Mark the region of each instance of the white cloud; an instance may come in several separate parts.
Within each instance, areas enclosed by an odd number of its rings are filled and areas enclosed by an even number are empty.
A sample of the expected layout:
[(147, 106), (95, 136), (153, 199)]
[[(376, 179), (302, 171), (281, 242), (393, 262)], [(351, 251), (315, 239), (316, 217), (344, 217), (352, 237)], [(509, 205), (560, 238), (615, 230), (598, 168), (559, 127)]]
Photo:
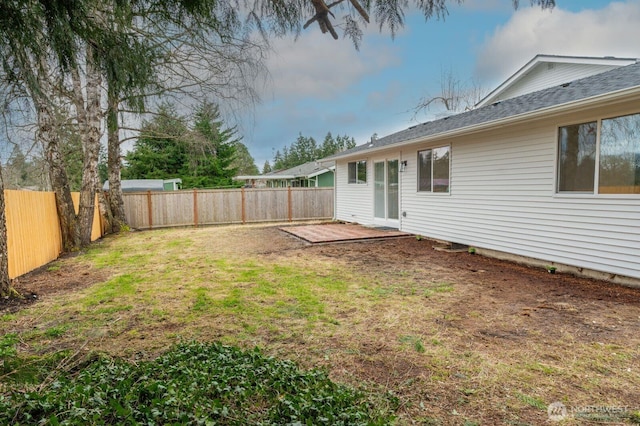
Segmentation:
[(533, 7), (518, 10), (504, 26), (498, 27), (483, 45), (478, 54), (476, 72), (480, 79), (499, 83), (518, 69), (537, 54), (547, 54), (585, 56), (595, 56), (640, 57), (640, 46), (637, 41), (640, 37), (640, 3), (636, 0), (629, 0), (625, 2), (614, 2), (601, 9), (572, 12), (557, 7), (551, 11)]
[(320, 99), (331, 99), (339, 95), (367, 75), (375, 73), (398, 62), (396, 56), (390, 49), (373, 49), (373, 43), (367, 43), (367, 38), (374, 35), (365, 34), (361, 50), (357, 51), (350, 40), (342, 38), (336, 41), (328, 34), (322, 34), (318, 28), (310, 27), (301, 34), (297, 41), (289, 39), (278, 39), (273, 42), (274, 52), (266, 62), (271, 75), (271, 81), (264, 99), (271, 97), (269, 91), (277, 99), (308, 96)]

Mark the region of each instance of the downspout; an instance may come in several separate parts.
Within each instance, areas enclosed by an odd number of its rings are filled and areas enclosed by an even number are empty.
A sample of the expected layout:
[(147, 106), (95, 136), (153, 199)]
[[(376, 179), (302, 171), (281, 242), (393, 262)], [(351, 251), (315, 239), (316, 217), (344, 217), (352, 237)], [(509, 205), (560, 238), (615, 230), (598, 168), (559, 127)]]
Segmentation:
[(402, 206), (403, 202), (403, 196), (402, 192), (404, 176), (404, 173), (406, 173), (406, 169), (403, 169), (402, 162), (403, 164), (403, 153), (400, 149), (399, 154), (398, 173), (399, 177), (398, 181), (399, 181), (398, 193), (399, 203), (398, 204), (399, 231), (403, 231), (403, 213), (404, 211)]
[(336, 160), (334, 164), (335, 165), (333, 173), (334, 175), (334, 207), (333, 220), (335, 221), (337, 220), (337, 216), (336, 212), (337, 208), (337, 181), (338, 181), (337, 177), (338, 177), (337, 173), (338, 169), (337, 162)]

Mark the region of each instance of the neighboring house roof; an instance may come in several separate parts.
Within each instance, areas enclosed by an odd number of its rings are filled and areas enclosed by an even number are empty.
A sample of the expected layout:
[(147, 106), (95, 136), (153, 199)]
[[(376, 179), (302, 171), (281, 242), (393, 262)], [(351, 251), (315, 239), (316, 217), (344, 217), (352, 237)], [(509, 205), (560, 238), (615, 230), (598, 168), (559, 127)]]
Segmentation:
[[(164, 191), (164, 180), (160, 179), (131, 179), (129, 180), (121, 180), (121, 184), (122, 190), (127, 192), (148, 191)], [(105, 190), (109, 190), (109, 182), (108, 180), (104, 182), (103, 189)], [(166, 182), (175, 182), (182, 183), (181, 179), (177, 178), (178, 179), (170, 179)]]
[(403, 145), (445, 136), (465, 133), (515, 121), (541, 114), (545, 114), (575, 107), (597, 101), (612, 95), (620, 96), (626, 93), (640, 95), (640, 62), (550, 88), (509, 99), (469, 111), (433, 121), (420, 124), (329, 157), (325, 160), (353, 157), (361, 153), (381, 150), (393, 145)]
[(475, 107), (480, 107), (530, 92), (558, 85), (573, 80), (586, 77), (610, 70), (615, 68), (632, 64), (636, 62), (636, 58), (594, 57), (548, 55), (539, 54), (521, 68), (490, 93), (477, 103)]
[(321, 163), (314, 161), (287, 169), (268, 173), (263, 175), (247, 176), (237, 176), (233, 179), (240, 180), (251, 179), (274, 180), (281, 180), (303, 178), (312, 178), (334, 169), (336, 167), (334, 166), (327, 167)]

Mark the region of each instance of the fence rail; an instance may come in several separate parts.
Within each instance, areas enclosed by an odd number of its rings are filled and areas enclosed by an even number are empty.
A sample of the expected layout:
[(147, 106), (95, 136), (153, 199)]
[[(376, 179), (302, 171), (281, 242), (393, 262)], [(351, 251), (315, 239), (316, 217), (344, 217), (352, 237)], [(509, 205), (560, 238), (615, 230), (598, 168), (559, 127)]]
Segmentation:
[(204, 190), (193, 190), (162, 192), (123, 193), (125, 212), (128, 224), (133, 228), (144, 229), (178, 226), (190, 226), (279, 221), (287, 221), (332, 218), (334, 213), (334, 203), (333, 188), (285, 188)]

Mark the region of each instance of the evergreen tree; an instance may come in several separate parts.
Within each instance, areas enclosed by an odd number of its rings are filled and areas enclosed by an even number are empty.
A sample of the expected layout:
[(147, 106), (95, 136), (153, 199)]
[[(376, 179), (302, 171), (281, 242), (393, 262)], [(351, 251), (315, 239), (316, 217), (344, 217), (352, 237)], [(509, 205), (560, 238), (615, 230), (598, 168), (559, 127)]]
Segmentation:
[(188, 131), (184, 118), (179, 116), (173, 106), (166, 104), (161, 106), (156, 117), (150, 121), (143, 123), (141, 135), (135, 143), (133, 149), (125, 157), (127, 165), (122, 171), (123, 179), (165, 179), (181, 177), (183, 167), (187, 160), (186, 147), (182, 139)]
[(35, 158), (29, 154), (25, 155), (19, 145), (14, 145), (12, 152), (7, 161), (3, 170), (3, 174), (6, 189), (19, 189), (23, 188), (46, 189), (47, 185), (46, 180), (43, 180), (44, 167), (42, 158), (37, 157)]
[(282, 155), (278, 150), (276, 153), (276, 158), (275, 156), (274, 161), (273, 170), (281, 170), (292, 167), (288, 165), (291, 161), (290, 159), (289, 148), (285, 145), (282, 150)]
[(233, 178), (238, 170), (232, 166), (236, 153), (236, 144), (241, 141), (237, 136), (237, 131), (235, 127), (225, 129), (220, 114), (218, 106), (210, 103), (205, 102), (199, 106), (195, 114), (194, 133), (193, 137), (187, 139), (189, 147), (189, 166), (187, 170), (187, 174), (183, 179), (183, 187), (213, 187), (228, 186), (233, 184)]
[(5, 186), (10, 189), (16, 189), (25, 187), (29, 185), (29, 165), (24, 154), (18, 145), (14, 145), (12, 152), (4, 169), (4, 175), (6, 179)]
[(122, 172), (124, 179), (158, 179), (181, 178), (183, 182), (183, 188), (208, 188), (233, 185), (233, 178), (237, 171), (233, 164), (236, 154), (237, 145), (240, 141), (235, 127), (225, 128), (217, 106), (209, 103), (204, 103), (195, 110), (193, 128), (189, 129), (185, 118), (178, 115), (174, 107), (167, 105), (162, 106), (158, 115), (151, 121), (144, 124), (141, 136), (136, 142), (132, 151), (125, 156), (127, 165)]
[(319, 158), (326, 157), (331, 155), (337, 151), (337, 146), (336, 141), (332, 136), (331, 132), (328, 132), (322, 144), (319, 149)]
[(346, 135), (342, 136), (338, 135), (336, 138), (336, 146), (334, 151), (326, 154), (326, 156), (335, 154), (355, 147), (356, 143), (355, 139)]
[(328, 132), (322, 144), (318, 145), (313, 137), (305, 137), (300, 133), (296, 141), (289, 147), (285, 145), (281, 154), (279, 150), (275, 153), (273, 168), (275, 170), (281, 170), (290, 168), (326, 157), (356, 146), (355, 139), (345, 135), (334, 138), (330, 132)]
[(83, 159), (82, 142), (78, 134), (70, 130), (66, 135), (66, 137), (61, 137), (61, 144), (60, 149), (64, 166), (66, 170), (71, 191), (80, 191), (82, 183), (83, 163)]
[(268, 160), (266, 160), (263, 166), (262, 173), (262, 174), (266, 174), (271, 172), (272, 170), (272, 168)]
[(276, 150), (273, 161), (273, 165), (272, 170), (279, 170), (279, 165), (282, 165), (283, 161), (283, 157), (279, 150)]
[(259, 170), (255, 163), (254, 159), (249, 152), (246, 146), (241, 142), (236, 142), (235, 147), (236, 153), (234, 159), (232, 163), (232, 167), (236, 170), (238, 175), (259, 175)]
[(317, 143), (313, 137), (305, 137), (300, 133), (295, 143), (290, 147), (290, 158), (287, 165), (287, 168), (313, 161), (317, 159), (318, 152)]

